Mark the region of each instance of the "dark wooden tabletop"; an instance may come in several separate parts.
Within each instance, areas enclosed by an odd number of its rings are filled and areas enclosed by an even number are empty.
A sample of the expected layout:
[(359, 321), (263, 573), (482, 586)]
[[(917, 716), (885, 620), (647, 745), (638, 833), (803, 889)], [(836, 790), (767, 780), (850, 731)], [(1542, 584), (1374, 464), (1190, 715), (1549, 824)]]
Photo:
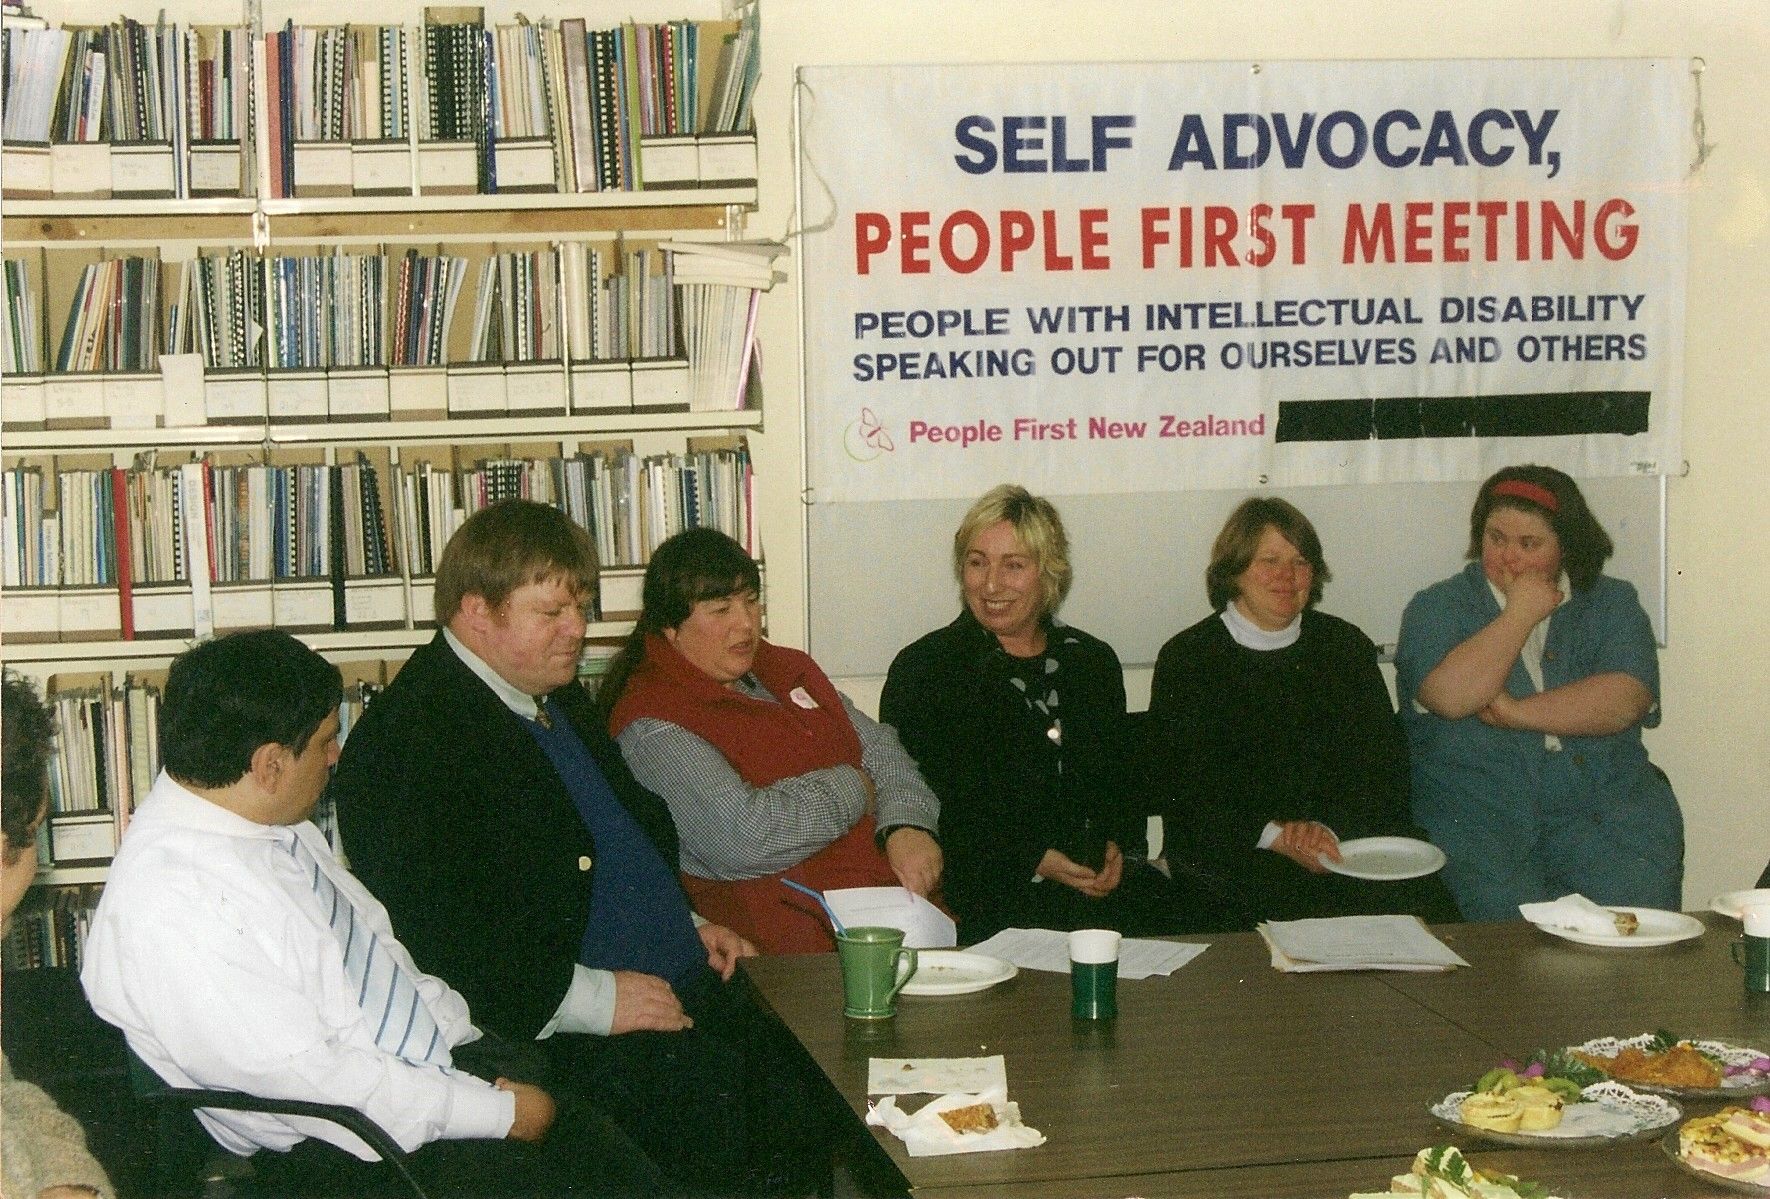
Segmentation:
[[(835, 955), (748, 960), (749, 975), (854, 1116), (849, 1168), (869, 1193), (1042, 1197), (1163, 1196), (1332, 1197), (1358, 1190), (1381, 1191), (1422, 1146), (1459, 1141), (1426, 1114), (1430, 1102), (1468, 1083), (1500, 1058), (1608, 1034), (1622, 1036), (1658, 1029), (1770, 1046), (1770, 1003), (1747, 1000), (1727, 951), (1731, 923), (1717, 918), (1701, 940), (1658, 950), (1604, 951), (1572, 946), (1521, 923), (1450, 926), (1438, 930), (1473, 966), (1447, 974), (1279, 974), (1253, 934), (1202, 937), (1212, 948), (1170, 977), (1119, 982), (1119, 1020), (1095, 1028), (1070, 1020), (1067, 975), (1032, 971), (980, 994), (900, 999), (898, 1016), (876, 1024), (843, 1019)], [(861, 1126), (869, 1058), (996, 1055), (1006, 1058), (1010, 1097), (1047, 1144), (1013, 1152), (910, 1159), (893, 1136)], [(1677, 1168), (1653, 1142), (1596, 1149), (1512, 1150), (1466, 1143), (1475, 1161), (1544, 1182), (1567, 1199), (1674, 1199), (1715, 1193)]]

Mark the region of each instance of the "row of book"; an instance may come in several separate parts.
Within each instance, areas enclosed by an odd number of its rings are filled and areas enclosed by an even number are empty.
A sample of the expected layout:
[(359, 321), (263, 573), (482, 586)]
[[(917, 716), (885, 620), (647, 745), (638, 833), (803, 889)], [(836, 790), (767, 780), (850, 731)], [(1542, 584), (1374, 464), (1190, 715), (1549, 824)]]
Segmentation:
[[(4, 96), (0, 127), (8, 147), (81, 146), (164, 146), (166, 152), (94, 178), (89, 160), (66, 158), (60, 187), (52, 182), (49, 160), (40, 154), (8, 155), (4, 190), (11, 195), (67, 194), (82, 195), (113, 191), (126, 195), (251, 194), (251, 173), (240, 170), (239, 145), (250, 142), (250, 39), (243, 28), (178, 26), (162, 17), (152, 28), (127, 18), (99, 27), (33, 27), (9, 24), (0, 43)], [(233, 145), (231, 164), (222, 179), (192, 179), (189, 150), (199, 141)]]
[(162, 20), (152, 29), (126, 17), (108, 26), (93, 28), (6, 28), (4, 44), (6, 91), (4, 130), (7, 141), (112, 142), (170, 141), (177, 121), (179, 89), (179, 31)]
[(161, 691), (158, 683), (132, 677), (123, 688), (112, 686), (108, 675), (59, 676), (47, 699), (57, 733), (50, 765), (49, 848), (51, 860), (86, 860), (84, 844), (73, 831), (86, 825), (62, 818), (104, 813), (116, 816), (115, 831), (119, 832), (140, 795), (144, 795), (158, 770), (157, 717)]
[[(725, 361), (710, 336), (745, 338), (750, 331), (751, 290), (723, 297), (710, 310), (702, 283), (685, 290), (675, 278), (678, 263), (698, 281), (694, 263), (719, 250), (696, 243), (663, 243), (671, 248), (626, 248), (620, 242), (566, 242), (533, 250), (486, 245), (441, 248), (385, 247), (359, 252), (258, 255), (239, 249), (197, 254), (172, 267), (153, 255), (92, 259), (83, 251), (18, 252), (6, 259), (0, 369), (14, 375), (40, 373), (50, 329), (60, 329), (51, 366), (56, 373), (154, 371), (162, 354), (198, 353), (209, 370), (419, 366), (464, 362), (612, 361), (680, 357), (714, 371)], [(690, 320), (696, 339), (685, 347), (681, 325)]]
[(599, 562), (612, 567), (643, 565), (662, 541), (688, 527), (714, 527), (733, 537), (753, 555), (759, 554), (754, 505), (754, 471), (746, 445), (662, 455), (580, 453), (572, 457), (501, 458), (459, 467), (422, 462), (401, 476), (400, 504), (406, 537), (404, 567), (412, 578), (432, 574), (444, 546), (459, 525), (483, 507), (504, 499), (521, 498), (556, 506), (593, 535)]
[(93, 886), (46, 888), (26, 900), (16, 912), (0, 946), (0, 964), (11, 970), (58, 967), (78, 971), (92, 913), (97, 904), (100, 887)]
[[(482, 24), (285, 26), (264, 34), (261, 93), (271, 197), (405, 193), (531, 191), (581, 193), (755, 178), (753, 153), (735, 168), (718, 156), (684, 169), (673, 155), (648, 168), (640, 139), (746, 134), (758, 69), (758, 21), (753, 11), (739, 22), (628, 24), (594, 31), (579, 17), (488, 27)], [(0, 49), (4, 76), (3, 124), (8, 166), (0, 186), (14, 197), (254, 195), (257, 181), (252, 107), (255, 47), (244, 27), (185, 26), (162, 19), (150, 26), (125, 18), (100, 27), (7, 27)], [(349, 157), (303, 156), (302, 146), (404, 143), (464, 144), (464, 175), (447, 166), (434, 178), (413, 166), (356, 170)], [(97, 144), (165, 148), (127, 166), (72, 156), (11, 151)], [(537, 143), (537, 154), (504, 156), (497, 147)], [(718, 54), (710, 70), (702, 61), (703, 47)]]
[[(423, 143), (459, 143), (466, 152), (453, 160), (438, 153), (419, 165), (420, 184), (432, 192), (531, 191), (577, 193), (641, 189), (649, 181), (640, 139), (743, 133), (750, 127), (750, 101), (757, 75), (757, 22), (753, 15), (738, 24), (706, 28), (688, 20), (591, 30), (582, 18), (492, 26), (469, 23), (423, 25), (414, 31), (398, 27), (286, 27), (265, 35), (271, 195), (278, 198), (398, 190), (398, 179), (370, 179), (349, 162), (303, 151), (303, 143), (389, 141), (401, 139), (415, 107)], [(650, 182), (668, 185), (690, 182), (674, 164), (660, 165)], [(721, 55), (715, 71), (702, 70), (702, 41), (716, 41)]]
[(4, 615), (5, 635), (18, 640), (168, 637), (259, 625), (341, 630), (429, 624), (429, 589), (415, 586), (408, 601), (404, 580), (427, 579), (456, 528), (472, 514), (501, 499), (519, 497), (557, 506), (591, 533), (605, 567), (641, 567), (661, 541), (688, 526), (718, 527), (757, 553), (753, 468), (746, 446), (739, 445), (644, 457), (619, 447), (562, 458), (543, 456), (470, 459), (465, 450), (415, 451), (415, 461), (391, 464), (386, 450), (361, 450), (347, 462), (227, 463), (210, 458), (175, 465), (98, 468), (26, 459), (0, 472), (0, 585), (10, 592)]
[[(370, 577), (390, 573), (394, 561), (381, 473), (362, 450), (353, 463), (219, 465), (211, 461), (170, 466), (51, 469), (30, 461), (0, 472), (0, 586), (57, 588), (188, 583), (200, 574), (213, 582)], [(200, 512), (201, 536), (193, 535)]]

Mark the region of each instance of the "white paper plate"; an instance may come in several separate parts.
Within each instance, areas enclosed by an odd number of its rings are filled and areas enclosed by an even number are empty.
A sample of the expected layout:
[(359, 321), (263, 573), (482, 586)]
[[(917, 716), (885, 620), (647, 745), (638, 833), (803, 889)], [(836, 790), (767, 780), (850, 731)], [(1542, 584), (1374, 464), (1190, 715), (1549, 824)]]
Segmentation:
[(1594, 934), (1534, 924), (1544, 932), (1582, 945), (1636, 949), (1662, 946), (1698, 937), (1705, 931), (1704, 925), (1694, 917), (1686, 914), (1655, 909), (1613, 904), (1611, 910), (1636, 914), (1639, 924), (1635, 934)]
[(1770, 887), (1732, 891), (1716, 897), (1711, 904), (1711, 911), (1736, 919), (1743, 919), (1743, 908), (1749, 903), (1770, 903)]
[(901, 994), (913, 996), (939, 996), (965, 994), (984, 990), (1016, 976), (1018, 969), (1013, 964), (991, 956), (955, 950), (920, 950), (917, 972), (902, 989)]
[(1523, 1147), (1570, 1148), (1615, 1144), (1658, 1136), (1683, 1118), (1680, 1106), (1661, 1096), (1639, 1092), (1609, 1079), (1583, 1089), (1584, 1102), (1565, 1106), (1562, 1123), (1550, 1130), (1503, 1132), (1479, 1128), (1461, 1121), (1460, 1105), (1469, 1092), (1455, 1092), (1428, 1109), (1435, 1120), (1454, 1131), (1500, 1144)]
[(1447, 859), (1442, 850), (1428, 842), (1412, 838), (1392, 836), (1375, 836), (1340, 842), (1341, 861), (1336, 863), (1324, 857), (1319, 860), (1329, 871), (1357, 879), (1380, 881), (1398, 881), (1432, 874), (1444, 866)]

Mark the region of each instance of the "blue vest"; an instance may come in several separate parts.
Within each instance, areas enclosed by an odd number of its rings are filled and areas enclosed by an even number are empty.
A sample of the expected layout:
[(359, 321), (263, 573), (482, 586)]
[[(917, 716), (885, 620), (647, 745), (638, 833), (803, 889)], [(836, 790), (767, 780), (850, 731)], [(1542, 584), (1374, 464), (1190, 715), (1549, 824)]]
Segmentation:
[(551, 729), (534, 720), (525, 722), (559, 774), (597, 848), (591, 907), (578, 958), (583, 965), (596, 969), (629, 970), (660, 976), (680, 990), (707, 967), (707, 953), (695, 928), (688, 903), (672, 869), (615, 794), (594, 758), (558, 707), (546, 703)]

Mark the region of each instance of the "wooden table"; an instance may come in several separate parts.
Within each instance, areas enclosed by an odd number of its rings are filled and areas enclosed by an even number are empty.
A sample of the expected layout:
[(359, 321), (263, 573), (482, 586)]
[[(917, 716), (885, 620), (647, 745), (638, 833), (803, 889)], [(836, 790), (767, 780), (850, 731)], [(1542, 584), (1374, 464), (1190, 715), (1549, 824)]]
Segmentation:
[[(1449, 974), (1279, 974), (1253, 934), (1196, 938), (1212, 948), (1171, 977), (1119, 983), (1119, 1020), (1096, 1028), (1069, 1019), (1067, 975), (1031, 971), (979, 995), (901, 999), (896, 1019), (875, 1023), (844, 1020), (835, 955), (755, 959), (744, 964), (764, 999), (787, 1024), (830, 1085), (830, 1098), (853, 1116), (843, 1158), (866, 1193), (1099, 1199), (1104, 1196), (1233, 1196), (1310, 1199), (1384, 1189), (1420, 1147), (1457, 1140), (1425, 1114), (1428, 1103), (1470, 1081), (1501, 1058), (1608, 1034), (1626, 1035), (1658, 1028), (1770, 1047), (1770, 1003), (1746, 998), (1725, 946), (1738, 926), (1716, 917), (1701, 940), (1651, 951), (1601, 951), (1569, 945), (1521, 923), (1450, 926), (1438, 930), (1474, 967)], [(1010, 1095), (1048, 1143), (1032, 1150), (911, 1160), (894, 1137), (861, 1125), (869, 1058), (995, 1055), (1006, 1057)], [(1476, 1162), (1543, 1181), (1568, 1199), (1674, 1199), (1715, 1193), (1671, 1164), (1653, 1142), (1591, 1150), (1507, 1150), (1470, 1143)]]

